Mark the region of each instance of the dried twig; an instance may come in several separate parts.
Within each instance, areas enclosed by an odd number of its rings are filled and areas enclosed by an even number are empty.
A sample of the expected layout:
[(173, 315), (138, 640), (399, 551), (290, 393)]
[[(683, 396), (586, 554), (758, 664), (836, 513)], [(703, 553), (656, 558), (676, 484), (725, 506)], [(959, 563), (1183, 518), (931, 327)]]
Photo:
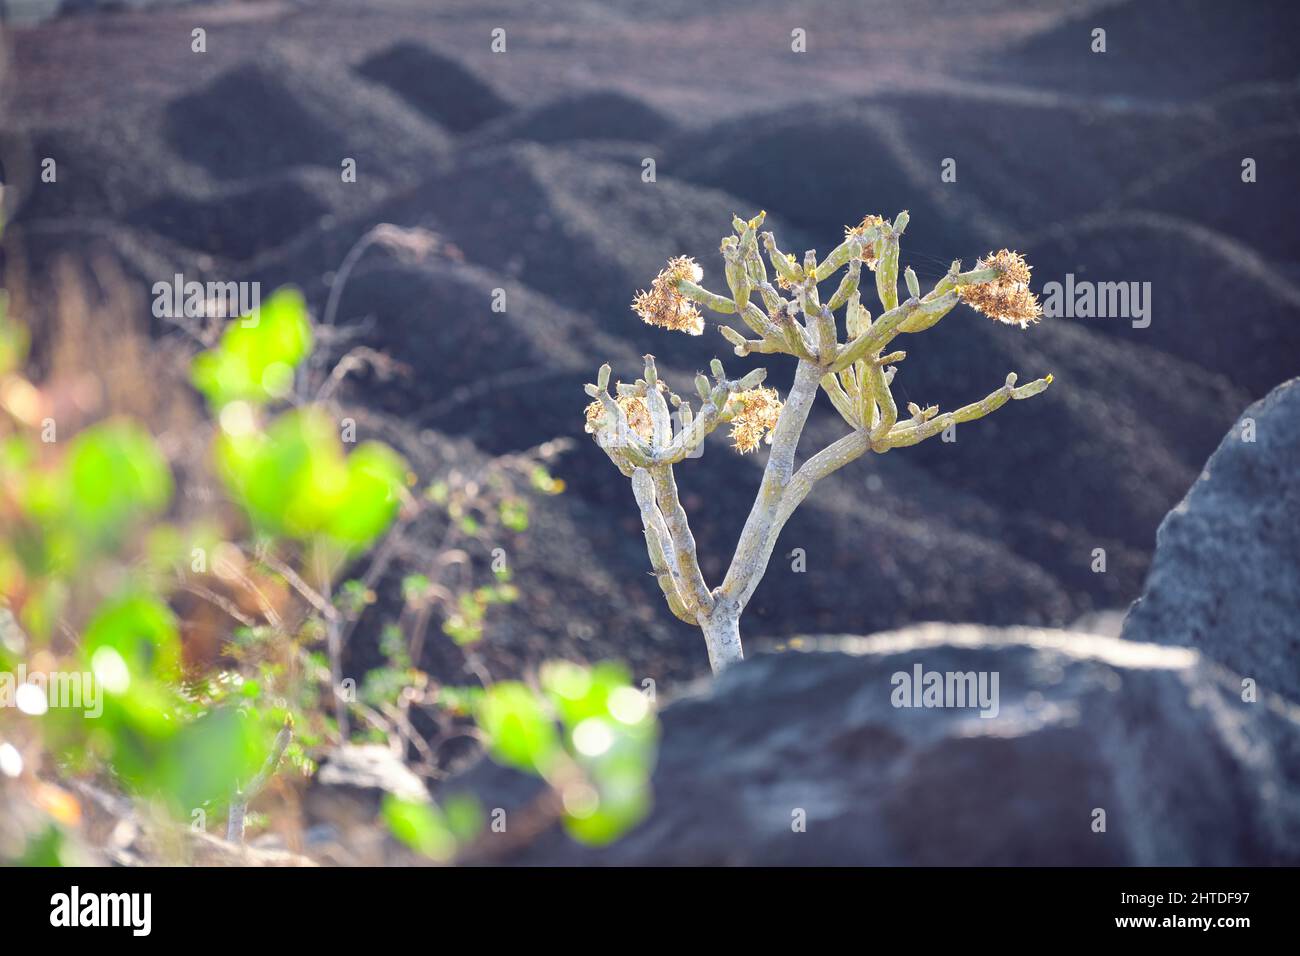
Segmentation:
[(227, 841), (241, 845), (244, 841), (245, 822), (248, 804), (259, 795), (276, 771), (292, 738), (293, 723), (291, 716), (276, 736), (271, 752), (257, 774), (242, 788), (237, 787), (231, 798), (227, 824)]

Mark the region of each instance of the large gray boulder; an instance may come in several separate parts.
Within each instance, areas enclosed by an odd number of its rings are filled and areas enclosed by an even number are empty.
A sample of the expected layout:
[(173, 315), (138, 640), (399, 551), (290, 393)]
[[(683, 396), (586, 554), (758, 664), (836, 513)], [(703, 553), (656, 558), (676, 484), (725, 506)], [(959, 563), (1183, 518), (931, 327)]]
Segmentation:
[[(1300, 715), (1282, 704), (1242, 702), (1238, 678), (1192, 649), (1137, 643), (1079, 632), (932, 624), (872, 636), (803, 642), (808, 650), (760, 655), (731, 669), (713, 687), (665, 708), (652, 815), (624, 839), (604, 849), (583, 848), (554, 829), (508, 861), (529, 864), (1022, 865), (1211, 865), (1300, 863)], [(974, 673), (997, 678), (997, 716), (983, 717), (975, 707), (894, 707), (894, 675), (919, 667), (926, 671)], [(528, 781), (484, 762), (451, 788), (471, 788), (488, 807), (522, 808), (530, 797)]]
[(1225, 437), (1181, 503), (1164, 519), (1157, 533), (1156, 552), (1143, 597), (1131, 608), (1122, 633), (1126, 639), (1196, 647), (1206, 656), (1255, 681), (1260, 695), (1280, 694), (1300, 703), (1300, 379), (1291, 379), (1248, 408)]

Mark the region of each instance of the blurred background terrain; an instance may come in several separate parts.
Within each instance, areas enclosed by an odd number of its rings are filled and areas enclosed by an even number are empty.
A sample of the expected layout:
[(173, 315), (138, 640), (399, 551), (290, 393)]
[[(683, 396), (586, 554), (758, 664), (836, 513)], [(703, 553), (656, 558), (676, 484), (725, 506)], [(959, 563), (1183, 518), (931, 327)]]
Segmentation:
[[(1138, 595), (1159, 524), (1241, 408), (1300, 368), (1300, 238), (1288, 203), (1300, 138), (1293, 35), (1300, 15), (1291, 4), (972, 2), (778, 4), (448, 3), (232, 3), (65, 17), (10, 33), (4, 95), (7, 241), (38, 267), (58, 253), (111, 254), (141, 283), (188, 276), (298, 283), (319, 311), (333, 270), (356, 238), (377, 221), (427, 226), (464, 255), (411, 266), (378, 249), (363, 260), (342, 301), (340, 319), (370, 323), (363, 339), (411, 366), (408, 378), (362, 390), (358, 396), (420, 428), (498, 453), (581, 432), (582, 385), (604, 359), (630, 377), (638, 354), (652, 350), (677, 384), (731, 350), (712, 327), (699, 340), (661, 335), (637, 323), (627, 304), (671, 254), (692, 254), (719, 280), (717, 245), (731, 214), (768, 210), (784, 249), (829, 248), (866, 212), (913, 213), (904, 255), (925, 281), (996, 246), (1023, 249), (1043, 281), (1150, 281), (1152, 325), (1138, 330), (1121, 318), (1052, 320), (1019, 335), (963, 311), (918, 347), (899, 379), (907, 400), (946, 406), (984, 394), (1007, 372), (1056, 375), (1061, 387), (966, 431), (959, 441), (871, 459), (831, 479), (793, 520), (779, 547), (808, 551), (807, 575), (776, 559), (746, 618), (752, 636), (835, 630), (865, 632), (917, 620), (1063, 624), (1093, 610), (1122, 608)], [(629, 491), (587, 439), (558, 467), (571, 492), (550, 501), (518, 564), (527, 595), (494, 643), (525, 661), (531, 644), (586, 656), (616, 651), (658, 679), (700, 672), (706, 662), (696, 635), (664, 613), (645, 564)], [(719, 449), (681, 475), (708, 577), (718, 578), (759, 480), (759, 464)], [(839, 425), (826, 405), (809, 429), (808, 446), (833, 438)], [(38, 157), (59, 161), (58, 185), (39, 183)], [(1241, 157), (1257, 159), (1258, 182), (1241, 183)], [(1094, 25), (1108, 29), (1105, 54), (1089, 50)], [(808, 54), (790, 52), (793, 28), (807, 30)], [(191, 52), (192, 27), (207, 29), (207, 53)], [(357, 159), (357, 182), (341, 182), (342, 158)], [(957, 182), (940, 181), (941, 161), (957, 160)], [(507, 52), (490, 51), (494, 27), (506, 29)], [(493, 288), (507, 290), (507, 312), (491, 311)], [(1107, 573), (1090, 570), (1097, 547), (1107, 549)], [(645, 157), (656, 159), (656, 183), (640, 179)]]
[[(668, 615), (649, 571), (631, 490), (582, 430), (583, 387), (603, 360), (629, 379), (647, 350), (678, 389), (717, 355), (735, 376), (746, 368), (711, 324), (700, 338), (668, 335), (640, 324), (628, 305), (671, 255), (694, 255), (711, 287), (722, 288), (719, 242), (733, 215), (765, 211), (783, 249), (829, 251), (865, 213), (912, 213), (901, 256), (930, 285), (949, 265), (1007, 245), (1027, 255), (1036, 281), (1150, 282), (1150, 325), (1137, 329), (1127, 318), (1048, 318), (1027, 332), (996, 326), (962, 307), (911, 348), (894, 386), (903, 400), (949, 407), (987, 395), (1007, 374), (1056, 376), (1047, 394), (962, 429), (959, 439), (866, 458), (823, 483), (790, 522), (745, 620), (747, 640), (771, 642), (810, 633), (867, 634), (926, 621), (1118, 630), (1113, 620), (1142, 592), (1160, 525), (1245, 408), (1300, 371), (1300, 232), (1293, 199), (1300, 158), (1300, 6), (1279, 2), (992, 0), (658, 3), (623, 0), (516, 3), (327, 1), (135, 6), (7, 4), (0, 144), (4, 178), (5, 260), (43, 281), (61, 256), (112, 263), (140, 294), (171, 277), (297, 285), (320, 316), (341, 259), (378, 222), (426, 229), (440, 239), (439, 254), (415, 260), (380, 244), (360, 259), (338, 305), (338, 323), (406, 367), (390, 378), (365, 374), (344, 386), (346, 397), (433, 461), (470, 461), (575, 439), (550, 469), (567, 490), (535, 503), (529, 532), (508, 546), (519, 600), (492, 612), (481, 655), (494, 676), (519, 676), (548, 656), (590, 661), (614, 657), (668, 689), (708, 671), (699, 633)], [(720, 580), (761, 476), (761, 455), (737, 457), (720, 442), (677, 471), (708, 581)], [(349, 673), (376, 663), (383, 628), (401, 609), (400, 583), (389, 579), (347, 646)], [(465, 681), (463, 655), (435, 639), (416, 663), (446, 681)], [(844, 425), (821, 397), (803, 442), (808, 453), (841, 435)], [(776, 361), (767, 381), (784, 392), (791, 371)], [(40, 181), (44, 158), (57, 160), (57, 184)], [(791, 51), (793, 29), (806, 30), (807, 52)], [(1242, 182), (1243, 158), (1256, 161), (1257, 181)], [(206, 52), (191, 50), (194, 28), (206, 30)], [(1106, 30), (1106, 52), (1092, 52), (1094, 28)], [(956, 182), (940, 179), (944, 160), (956, 160)], [(493, 29), (505, 30), (506, 51), (492, 52)], [(355, 183), (339, 175), (344, 160), (356, 160)], [(804, 574), (784, 555), (804, 549)], [(177, 332), (153, 319), (158, 340)]]

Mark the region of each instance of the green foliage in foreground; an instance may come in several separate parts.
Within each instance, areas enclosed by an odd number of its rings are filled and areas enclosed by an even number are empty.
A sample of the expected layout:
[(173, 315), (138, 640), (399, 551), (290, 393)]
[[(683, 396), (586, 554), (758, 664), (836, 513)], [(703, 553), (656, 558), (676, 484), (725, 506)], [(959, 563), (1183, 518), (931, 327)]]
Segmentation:
[[(309, 749), (340, 732), (329, 707), (328, 661), (308, 647), (319, 642), (327, 626), (317, 608), (301, 621), (243, 624), (226, 634), (220, 670), (187, 664), (183, 636), (199, 624), (181, 619), (200, 570), (233, 553), (244, 577), (263, 572), (255, 558), (270, 553), (328, 581), (369, 550), (395, 524), (413, 478), (400, 454), (374, 440), (348, 449), (328, 408), (308, 401), (284, 408), (313, 346), (312, 326), (301, 293), (282, 288), (253, 316), (232, 322), (215, 346), (194, 357), (190, 375), (211, 413), (210, 463), (238, 517), (216, 508), (195, 518), (177, 500), (178, 479), (158, 441), (141, 422), (114, 416), (85, 427), (66, 441), (42, 438), (43, 420), (24, 413), (23, 398), (40, 392), (24, 375), (26, 331), (0, 314), (0, 630), (0, 699), (12, 706), (18, 668), (93, 675), (98, 712), (53, 700), (0, 709), (0, 746), (10, 739), (45, 753), (65, 772), (107, 774), (120, 785), (187, 824), (224, 811), (236, 790), (258, 775), (281, 728), (292, 723), (298, 731), (285, 756), (294, 768), (310, 770)], [(554, 664), (542, 670), (540, 692), (515, 681), (443, 692), (446, 707), (471, 710), (495, 759), (540, 775), (557, 794), (568, 829), (576, 838), (601, 843), (615, 838), (645, 815), (657, 730), (653, 712), (619, 667)], [(394, 835), (433, 860), (448, 861), (483, 835), (488, 822), (470, 798), (460, 798), (441, 806), (389, 801), (383, 815)], [(452, 601), (443, 631), (460, 645), (480, 640), (487, 607), (516, 598), (507, 572), (498, 572), (495, 584), (467, 589)], [(385, 634), (383, 649), (395, 666), (373, 673), (362, 695), (391, 700), (414, 674), (406, 634)], [(17, 858), (29, 862), (59, 862), (65, 842), (54, 824)], [(360, 582), (346, 582), (332, 600), (341, 613), (357, 613), (373, 597)], [(434, 485), (423, 496), (458, 522), (476, 521), (444, 486)], [(527, 527), (527, 504), (507, 496), (496, 515), (503, 527), (518, 532)], [(408, 605), (418, 606), (433, 586), (415, 574), (402, 583)], [(559, 485), (543, 473), (533, 484)]]
[(537, 774), (552, 784), (562, 800), (565, 824), (570, 834), (585, 842), (605, 845), (643, 818), (649, 806), (649, 774), (654, 762), (658, 725), (645, 695), (629, 685), (629, 675), (620, 665), (604, 663), (588, 669), (566, 662), (552, 662), (541, 668), (540, 693), (519, 682), (504, 682), (493, 685), (476, 701), (475, 717), (490, 741), (490, 752), (497, 761)]

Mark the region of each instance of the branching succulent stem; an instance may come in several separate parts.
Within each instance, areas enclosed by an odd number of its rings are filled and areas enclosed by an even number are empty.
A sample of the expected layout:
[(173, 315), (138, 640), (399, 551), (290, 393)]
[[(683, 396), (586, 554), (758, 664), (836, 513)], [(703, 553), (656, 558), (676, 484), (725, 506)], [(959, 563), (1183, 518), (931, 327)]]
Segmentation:
[(792, 476), (796, 448), (817, 392), (822, 372), (816, 364), (801, 360), (772, 438), (772, 447), (755, 502), (741, 534), (732, 562), (718, 591), (719, 602), (734, 608), (737, 615), (743, 610), (762, 576), (779, 532), (776, 520)]

